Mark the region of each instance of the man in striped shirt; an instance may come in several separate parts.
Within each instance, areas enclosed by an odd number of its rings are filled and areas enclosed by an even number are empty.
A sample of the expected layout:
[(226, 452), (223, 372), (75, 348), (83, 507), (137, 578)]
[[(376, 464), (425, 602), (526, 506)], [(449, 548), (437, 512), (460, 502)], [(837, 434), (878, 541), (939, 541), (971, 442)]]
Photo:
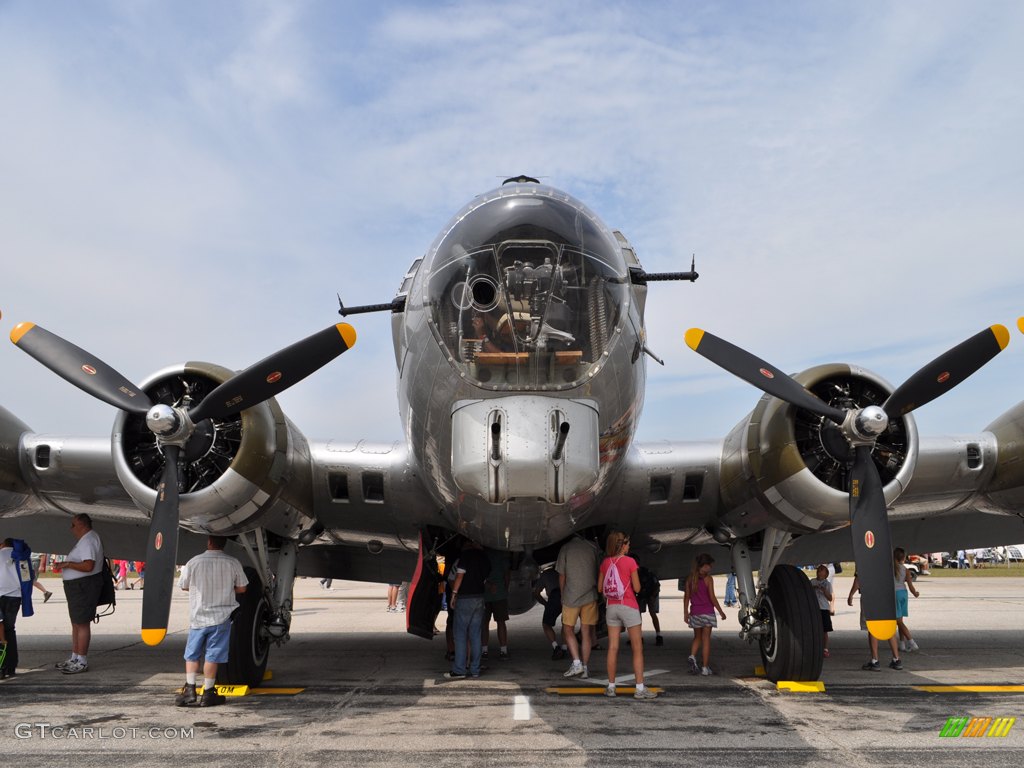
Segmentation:
[(226, 699), (216, 691), (216, 677), (218, 665), (228, 662), (231, 623), (230, 618), (237, 605), (236, 596), (245, 592), (248, 581), (238, 560), (223, 552), (227, 537), (212, 535), (208, 537), (207, 550), (189, 561), (182, 570), (179, 582), (180, 588), (189, 592), (190, 612), (190, 629), (184, 656), (187, 682), (175, 699), (176, 706), (195, 704), (197, 700), (196, 687), (200, 659), (204, 658), (204, 691), (198, 706), (206, 707), (222, 704)]

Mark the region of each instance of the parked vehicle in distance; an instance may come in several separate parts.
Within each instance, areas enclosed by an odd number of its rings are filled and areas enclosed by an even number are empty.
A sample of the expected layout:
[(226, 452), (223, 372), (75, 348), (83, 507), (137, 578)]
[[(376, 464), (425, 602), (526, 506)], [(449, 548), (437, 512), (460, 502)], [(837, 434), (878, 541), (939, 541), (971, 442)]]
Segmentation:
[(930, 576), (929, 565), (929, 555), (920, 555), (912, 554), (907, 556), (905, 566), (912, 576), (912, 580), (916, 580), (919, 575)]

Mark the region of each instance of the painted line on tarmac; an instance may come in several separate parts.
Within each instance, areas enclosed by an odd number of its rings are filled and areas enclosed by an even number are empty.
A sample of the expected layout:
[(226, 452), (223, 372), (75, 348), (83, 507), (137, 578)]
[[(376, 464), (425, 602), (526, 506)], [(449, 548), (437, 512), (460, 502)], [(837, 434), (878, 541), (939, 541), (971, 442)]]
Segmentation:
[(1024, 692), (1024, 685), (936, 685), (934, 686), (911, 686), (915, 690), (932, 693), (1017, 693)]
[(531, 719), (531, 710), (529, 697), (522, 695), (515, 695), (513, 705), (513, 720), (522, 721), (527, 721)]
[[(663, 669), (644, 670), (645, 678), (667, 673), (671, 670)], [(633, 673), (626, 675), (616, 675), (616, 682), (618, 684), (634, 680), (635, 676)], [(607, 679), (588, 677), (580, 679), (588, 682), (597, 683), (603, 686), (607, 686), (609, 682)]]

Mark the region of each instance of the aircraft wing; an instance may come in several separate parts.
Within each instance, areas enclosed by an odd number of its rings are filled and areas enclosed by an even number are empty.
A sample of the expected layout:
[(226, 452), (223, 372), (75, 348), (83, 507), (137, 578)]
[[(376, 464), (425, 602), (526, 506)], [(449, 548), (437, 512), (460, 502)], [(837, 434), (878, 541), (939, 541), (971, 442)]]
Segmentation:
[[(799, 439), (799, 410), (766, 395), (752, 412), (722, 441), (638, 443), (632, 447), (619, 482), (606, 501), (608, 523), (632, 531), (635, 551), (667, 578), (687, 572), (696, 552), (707, 551), (716, 556), (716, 572), (730, 569), (728, 542), (738, 537), (755, 539), (767, 528), (788, 532), (794, 537), (780, 561), (801, 564), (855, 559), (850, 530), (849, 501), (841, 471), (821, 465), (820, 446), (809, 447)], [(1016, 406), (979, 434), (920, 438), (909, 415), (900, 427), (901, 445), (883, 445), (879, 451), (893, 545), (914, 553), (996, 545), (1021, 538), (1024, 483), (1024, 406)]]
[[(273, 402), (245, 417), (259, 439), (239, 444), (232, 464), (213, 478), (195, 479), (196, 485), (207, 484), (182, 497), (182, 531), (176, 559), (179, 565), (205, 547), (205, 530), (230, 534), (262, 527), (272, 536), (297, 539), (307, 531), (297, 564), (297, 574), (385, 582), (407, 580), (416, 563), (419, 529), (435, 521), (420, 482), (407, 463), (406, 449), (398, 443), (384, 444), (327, 442), (310, 445)], [(67, 519), (74, 513), (89, 513), (102, 537), (109, 557), (145, 560), (151, 513), (156, 493), (143, 479), (160, 475), (159, 468), (146, 462), (153, 456), (122, 437), (131, 428), (115, 427), (114, 439), (36, 434), (10, 412), (0, 406), (0, 535), (27, 539), (34, 551), (62, 553), (74, 545)]]

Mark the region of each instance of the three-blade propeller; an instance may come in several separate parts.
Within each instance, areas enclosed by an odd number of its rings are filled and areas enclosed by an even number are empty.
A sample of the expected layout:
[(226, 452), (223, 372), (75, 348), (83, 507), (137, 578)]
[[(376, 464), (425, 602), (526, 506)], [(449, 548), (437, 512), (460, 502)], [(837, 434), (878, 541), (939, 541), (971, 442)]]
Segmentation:
[(143, 593), (142, 638), (149, 645), (159, 644), (166, 634), (172, 594), (179, 525), (179, 461), (182, 451), (195, 431), (195, 425), (206, 419), (225, 417), (262, 403), (310, 375), (353, 346), (356, 339), (355, 329), (344, 323), (333, 325), (273, 354), (223, 382), (199, 402), (188, 409), (153, 403), (142, 390), (111, 367), (70, 342), (32, 323), (19, 323), (12, 331), (10, 337), (13, 343), (66, 380), (100, 400), (132, 414), (146, 415), (146, 422), (162, 449), (165, 463), (150, 524), (146, 561), (148, 589)]
[[(944, 353), (914, 374), (891, 394), (882, 408), (875, 406), (846, 410), (829, 405), (780, 370), (735, 345), (699, 329), (690, 329), (685, 335), (687, 345), (709, 360), (768, 394), (834, 422), (853, 449), (853, 463), (850, 474), (850, 510), (854, 552), (862, 595), (862, 607), (868, 630), (877, 638), (885, 640), (893, 636), (897, 629), (891, 539), (882, 481), (871, 454), (876, 439), (887, 429), (890, 418), (897, 418), (933, 400), (970, 376), (1006, 347), (1010, 334), (1003, 325), (993, 325)], [(1024, 332), (1023, 318), (1018, 322)]]

